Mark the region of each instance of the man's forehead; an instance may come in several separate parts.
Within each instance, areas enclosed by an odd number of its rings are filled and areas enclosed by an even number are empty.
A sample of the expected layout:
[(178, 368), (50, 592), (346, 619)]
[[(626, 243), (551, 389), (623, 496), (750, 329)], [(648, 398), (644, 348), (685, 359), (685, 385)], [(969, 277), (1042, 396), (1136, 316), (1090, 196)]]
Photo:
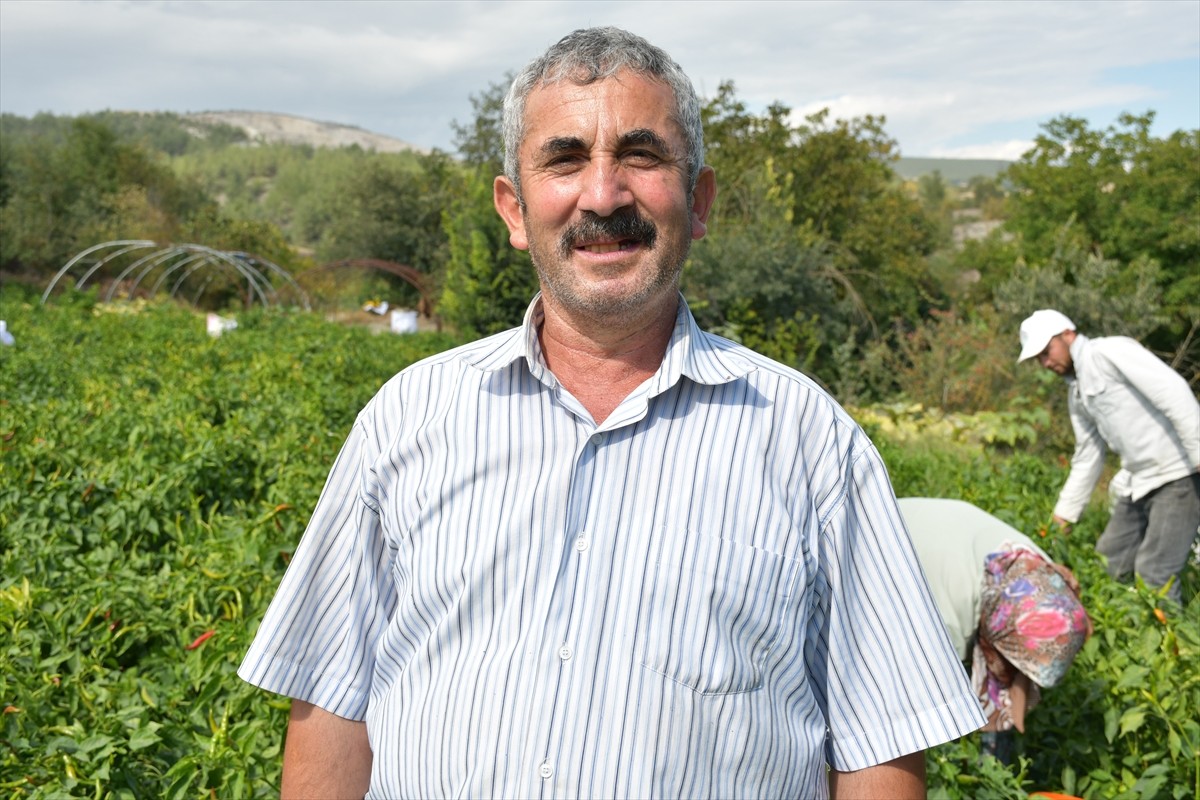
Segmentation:
[(567, 78), (537, 85), (527, 97), (524, 112), (525, 144), (540, 148), (548, 140), (585, 133), (590, 136), (599, 124), (605, 137), (624, 140), (655, 131), (664, 139), (682, 136), (682, 130), (675, 118), (674, 94), (669, 85), (652, 77), (622, 71), (615, 75), (586, 83), (581, 83)]

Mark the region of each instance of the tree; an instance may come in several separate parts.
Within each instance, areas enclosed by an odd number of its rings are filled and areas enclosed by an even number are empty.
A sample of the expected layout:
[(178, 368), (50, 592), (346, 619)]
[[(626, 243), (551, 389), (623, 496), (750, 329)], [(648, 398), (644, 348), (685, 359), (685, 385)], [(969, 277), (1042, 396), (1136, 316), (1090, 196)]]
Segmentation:
[(849, 329), (853, 310), (840, 296), (834, 253), (828, 242), (808, 228), (793, 225), (790, 195), (790, 176), (777, 176), (772, 158), (738, 176), (740, 213), (723, 217), (710, 236), (694, 244), (683, 274), (683, 290), (699, 323), (786, 364), (812, 372), (819, 368), (822, 351), (828, 356), (827, 340), (843, 338)]
[(967, 183), (970, 199), (969, 207), (981, 208), (986, 219), (996, 219), (1002, 216), (1002, 205), (1006, 194), (995, 178), (984, 176), (972, 176)]
[(497, 175), (503, 173), (504, 147), (502, 123), (504, 98), (514, 77), (510, 70), (501, 82), (493, 83), (485, 90), (470, 97), (473, 113), (472, 121), (463, 125), (456, 121), (452, 122), (456, 148), (466, 164), (480, 170), (481, 175)]
[(918, 196), (926, 210), (935, 215), (941, 214), (947, 201), (948, 195), (946, 183), (940, 171), (936, 170), (931, 173), (925, 174), (918, 179)]
[[(1046, 124), (1031, 151), (1009, 169), (1005, 178), (1014, 186), (1008, 201), (1007, 230), (1019, 236), (1027, 263), (1044, 264), (1059, 249), (1062, 226), (1069, 225), (1081, 246), (1106, 261), (1121, 265), (1123, 286), (1135, 286), (1147, 258), (1161, 266), (1157, 280), (1165, 312), (1160, 325), (1146, 334), (1147, 344), (1168, 356), (1195, 383), (1200, 377), (1200, 222), (1200, 130), (1177, 131), (1162, 140), (1149, 135), (1153, 112), (1138, 116), (1123, 113), (1114, 125), (1102, 130), (1091, 129), (1085, 119), (1062, 115)], [(1110, 320), (1102, 330), (1135, 323), (1134, 319)], [(1076, 284), (1076, 276), (1070, 271), (1063, 278), (1067, 285)]]
[(90, 118), (72, 120), (63, 140), (28, 138), (6, 143), (3, 165), (3, 204), (0, 208), (0, 265), (10, 268), (22, 267), (36, 274), (48, 275), (76, 252), (106, 238), (144, 238), (160, 240), (173, 237), (183, 220), (211, 205), (200, 189), (191, 182), (177, 178), (170, 168), (139, 146), (121, 142), (112, 130)]
[(877, 320), (914, 316), (935, 287), (924, 270), (924, 259), (938, 242), (938, 222), (926, 215), (918, 202), (907, 196), (896, 181), (891, 165), (896, 160), (895, 143), (883, 132), (884, 119), (870, 116), (847, 121), (831, 121), (827, 110), (807, 116), (799, 126), (792, 122), (790, 108), (776, 102), (760, 114), (751, 114), (736, 96), (733, 84), (725, 82), (702, 110), (709, 162), (716, 169), (720, 188), (715, 211), (714, 237), (726, 219), (747, 219), (756, 215), (762, 187), (756, 184), (757, 168), (770, 158), (778, 175), (787, 179), (792, 224), (822, 238), (834, 254), (833, 263), (846, 296), (858, 309), (861, 320), (873, 328)]
[(837, 246), (838, 267), (861, 299), (861, 307), (873, 329), (879, 322), (913, 318), (939, 294), (926, 269), (926, 258), (938, 244), (938, 224), (898, 185), (891, 165), (896, 159), (895, 142), (884, 133), (884, 118), (872, 116), (830, 123), (827, 110), (806, 117), (805, 124), (798, 129), (799, 142), (787, 167), (793, 174), (795, 221), (808, 225)]
[(459, 169), (444, 154), (436, 153), (421, 158), (414, 167), (401, 160), (376, 158), (344, 177), (338, 189), (336, 215), (327, 221), (318, 244), (318, 255), (323, 261), (350, 258), (377, 258), (405, 264), (431, 276), (439, 277), (445, 265), (447, 238), (441, 223), (442, 213), (449, 202), (448, 191), (451, 174)]
[(438, 306), (441, 318), (463, 335), (476, 337), (498, 332), (519, 324), (530, 301), (538, 289), (536, 274), (527, 251), (520, 251), (510, 246), (508, 229), (493, 207), (491, 181), (482, 172), (474, 172), (453, 196), (442, 218), (448, 246), (448, 257), (444, 289)]
[(1160, 284), (1161, 269), (1157, 261), (1144, 255), (1127, 264), (1106, 257), (1092, 249), (1078, 226), (1069, 223), (1060, 228), (1056, 240), (1057, 246), (1043, 264), (1033, 266), (1019, 261), (1008, 280), (996, 287), (994, 301), (996, 308), (1014, 320), (1028, 315), (1032, 309), (1051, 307), (1063, 309), (1082, 331), (1095, 335), (1108, 334), (1145, 338), (1167, 320)]
[(707, 238), (696, 245), (685, 278), (685, 293), (697, 303), (697, 315), (703, 323), (772, 352), (778, 359), (816, 372), (832, 383), (842, 369), (854, 369), (855, 355), (862, 344), (879, 333), (878, 321), (912, 317), (938, 293), (924, 258), (937, 244), (937, 223), (899, 185), (891, 168), (895, 148), (877, 117), (831, 122), (826, 111), (811, 115), (797, 126), (788, 107), (777, 103), (755, 115), (737, 98), (733, 84), (726, 82), (702, 110), (709, 164), (717, 171), (719, 190)]

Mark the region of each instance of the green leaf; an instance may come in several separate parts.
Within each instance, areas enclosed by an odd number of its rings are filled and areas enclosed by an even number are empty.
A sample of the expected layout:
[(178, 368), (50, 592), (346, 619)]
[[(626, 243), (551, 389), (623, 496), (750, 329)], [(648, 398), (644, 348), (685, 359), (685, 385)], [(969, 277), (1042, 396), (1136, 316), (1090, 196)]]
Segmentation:
[(1147, 709), (1144, 705), (1139, 705), (1127, 710), (1121, 715), (1119, 724), (1121, 736), (1137, 731), (1143, 724), (1145, 720)]
[(161, 738), (157, 731), (158, 723), (151, 723), (143, 727), (136, 729), (131, 735), (129, 741), (129, 746), (132, 751), (138, 751), (154, 745), (160, 742)]
[(1125, 669), (1114, 688), (1116, 690), (1126, 689), (1134, 687), (1142, 687), (1146, 678), (1150, 673), (1150, 669), (1144, 666), (1137, 664), (1133, 664)]
[(1105, 737), (1110, 744), (1114, 741), (1117, 735), (1120, 713), (1119, 709), (1113, 705), (1106, 709), (1104, 714), (1105, 724)]
[(78, 745), (76, 756), (79, 757), (83, 755), (99, 749), (112, 742), (112, 737), (107, 735), (95, 734), (86, 739)]
[(1075, 794), (1077, 777), (1074, 769), (1070, 765), (1063, 767), (1061, 778), (1063, 785), (1064, 791), (1069, 794)]

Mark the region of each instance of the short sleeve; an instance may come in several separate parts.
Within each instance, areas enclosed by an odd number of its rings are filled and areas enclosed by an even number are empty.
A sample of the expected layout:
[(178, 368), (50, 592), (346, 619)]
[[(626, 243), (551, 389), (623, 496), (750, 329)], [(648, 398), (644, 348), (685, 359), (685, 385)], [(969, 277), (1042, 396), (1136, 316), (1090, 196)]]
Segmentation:
[(389, 585), (387, 558), (378, 511), (366, 498), (375, 495), (371, 488), (375, 447), (363, 421), (365, 414), (360, 416), (337, 457), (306, 530), (238, 672), (243, 679), (263, 689), (306, 701), (344, 718), (363, 720), (368, 705), (376, 644), (395, 606), (394, 590)]
[(874, 447), (858, 432), (844, 472), (843, 496), (820, 523), (817, 572), (806, 647), (809, 673), (829, 727), (826, 760), (838, 771), (852, 771), (871, 766), (957, 738), (980, 727), (985, 720), (948, 637), (903, 524), (883, 463)]

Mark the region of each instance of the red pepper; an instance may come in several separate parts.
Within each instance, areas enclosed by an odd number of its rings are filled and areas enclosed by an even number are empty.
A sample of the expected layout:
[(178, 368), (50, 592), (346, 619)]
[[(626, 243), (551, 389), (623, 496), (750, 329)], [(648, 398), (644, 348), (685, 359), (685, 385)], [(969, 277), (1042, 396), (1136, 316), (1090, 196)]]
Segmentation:
[(210, 629), (199, 636), (192, 642), (183, 649), (189, 651), (194, 650), (200, 646), (215, 634), (215, 630)]

